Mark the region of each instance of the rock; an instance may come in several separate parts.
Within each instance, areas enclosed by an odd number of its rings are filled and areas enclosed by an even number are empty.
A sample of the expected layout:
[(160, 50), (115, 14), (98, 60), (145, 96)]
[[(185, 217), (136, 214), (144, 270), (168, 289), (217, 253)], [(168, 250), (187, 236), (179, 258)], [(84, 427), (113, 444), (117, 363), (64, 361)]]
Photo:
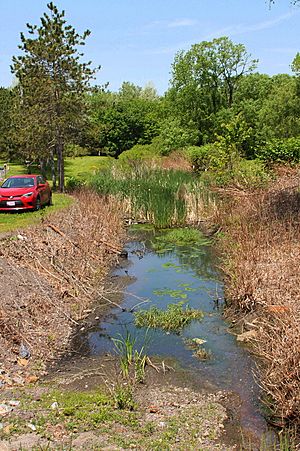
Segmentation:
[(58, 404), (56, 401), (52, 403), (50, 407), (51, 407), (52, 410), (58, 409)]
[(22, 343), (21, 343), (19, 351), (19, 356), (23, 359), (29, 359), (31, 355), (30, 350)]
[(253, 330), (249, 330), (251, 331), (247, 331), (241, 334), (237, 335), (237, 341), (242, 342), (247, 342), (257, 337), (257, 331)]
[(32, 431), (36, 431), (36, 426), (34, 424), (30, 423), (27, 424), (27, 425)]

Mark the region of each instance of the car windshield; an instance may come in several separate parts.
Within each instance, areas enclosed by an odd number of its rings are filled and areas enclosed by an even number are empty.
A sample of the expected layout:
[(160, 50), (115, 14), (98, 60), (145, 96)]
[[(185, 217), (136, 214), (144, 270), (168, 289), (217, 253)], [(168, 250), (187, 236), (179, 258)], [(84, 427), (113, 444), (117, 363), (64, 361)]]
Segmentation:
[(35, 183), (34, 182), (34, 178), (28, 177), (16, 177), (12, 178), (8, 178), (2, 185), (1, 188), (25, 188), (34, 187)]

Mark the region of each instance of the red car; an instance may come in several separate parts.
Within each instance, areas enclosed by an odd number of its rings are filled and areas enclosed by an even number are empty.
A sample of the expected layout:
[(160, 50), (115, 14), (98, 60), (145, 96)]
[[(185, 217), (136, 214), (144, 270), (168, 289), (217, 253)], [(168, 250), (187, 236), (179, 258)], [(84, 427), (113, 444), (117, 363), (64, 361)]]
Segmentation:
[(38, 210), (45, 205), (51, 205), (52, 201), (52, 196), (51, 189), (47, 181), (40, 175), (17, 175), (10, 177), (4, 181), (0, 188), (0, 211), (25, 210)]

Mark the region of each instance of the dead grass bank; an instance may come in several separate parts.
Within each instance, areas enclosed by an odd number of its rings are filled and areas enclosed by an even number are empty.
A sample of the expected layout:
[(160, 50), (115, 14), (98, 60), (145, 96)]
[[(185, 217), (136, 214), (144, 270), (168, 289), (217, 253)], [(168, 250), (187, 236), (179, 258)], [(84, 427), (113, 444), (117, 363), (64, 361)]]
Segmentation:
[(1, 291), (0, 324), (1, 368), (7, 368), (12, 366), (19, 356), (20, 346), (24, 345), (31, 355), (30, 362), (44, 361), (52, 357), (66, 343), (72, 327), (83, 314), (89, 304), (97, 298), (102, 289), (101, 283), (109, 268), (116, 262), (124, 235), (122, 221), (122, 208), (115, 202), (105, 200), (97, 195), (89, 192), (78, 193), (75, 203), (67, 209), (45, 217), (41, 225), (20, 231), (0, 241), (0, 285)]
[(236, 192), (226, 196), (225, 207), (219, 214), (218, 222), (222, 224), (224, 235), (221, 241), (224, 258), (226, 297), (230, 307), (229, 311), (241, 320), (244, 330), (253, 330), (252, 339), (254, 350), (262, 362), (258, 379), (265, 393), (264, 402), (272, 414), (272, 420), (280, 427), (289, 423), (300, 427), (300, 280), (299, 276), (300, 260), (300, 179), (299, 170), (287, 170), (278, 174), (278, 179), (265, 191), (248, 193)]

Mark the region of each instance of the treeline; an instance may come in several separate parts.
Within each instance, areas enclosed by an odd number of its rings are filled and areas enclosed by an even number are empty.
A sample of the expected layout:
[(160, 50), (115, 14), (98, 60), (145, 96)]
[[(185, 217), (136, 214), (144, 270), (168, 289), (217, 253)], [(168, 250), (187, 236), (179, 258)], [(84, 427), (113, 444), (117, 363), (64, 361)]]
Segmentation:
[(279, 161), (299, 162), (300, 155), (300, 54), (296, 55), (291, 64), (294, 75), (281, 74), (270, 76), (256, 72), (257, 60), (253, 59), (242, 44), (234, 44), (227, 36), (193, 45), (188, 51), (181, 51), (176, 54), (172, 67), (169, 90), (162, 96), (158, 95), (154, 86), (149, 83), (143, 88), (125, 81), (118, 92), (112, 92), (106, 87), (92, 87), (90, 83), (95, 73), (89, 64), (78, 63), (82, 55), (77, 51), (88, 35), (88, 30), (80, 37), (51, 2), (48, 6), (50, 13), (41, 17), (41, 27), (27, 25), (29, 37), (21, 36), (21, 48), (23, 55), (13, 59), (12, 70), (17, 79), (16, 87), (10, 89), (0, 88), (0, 152), (2, 158), (13, 159), (39, 160), (42, 167), (46, 164), (52, 166), (54, 183), (57, 174), (60, 190), (64, 185), (63, 163), (65, 155), (109, 155), (116, 158), (126, 150), (134, 157), (149, 155), (166, 155), (176, 149), (186, 149), (196, 170), (229, 168), (238, 157), (252, 160), (258, 158), (268, 162)]

